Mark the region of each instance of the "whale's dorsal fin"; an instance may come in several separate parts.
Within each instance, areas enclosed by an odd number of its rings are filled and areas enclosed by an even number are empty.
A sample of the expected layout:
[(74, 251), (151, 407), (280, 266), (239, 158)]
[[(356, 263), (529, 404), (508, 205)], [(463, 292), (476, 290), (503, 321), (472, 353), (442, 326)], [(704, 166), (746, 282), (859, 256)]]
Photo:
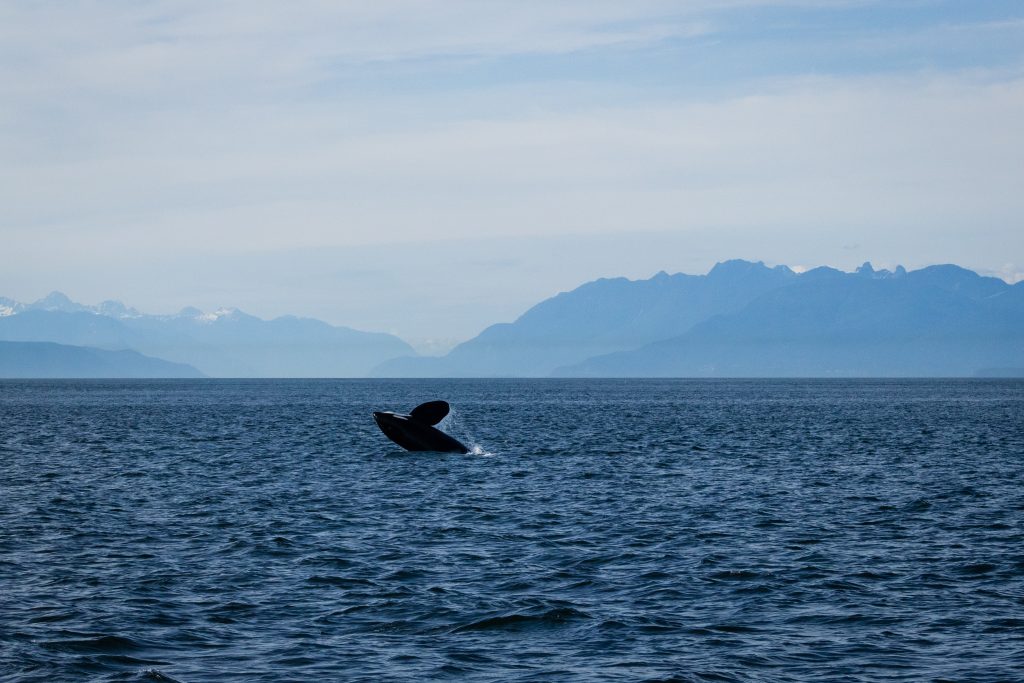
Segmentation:
[(450, 410), (450, 405), (445, 401), (439, 400), (424, 403), (411, 410), (410, 417), (417, 422), (432, 426), (437, 424), (443, 420), (448, 414)]

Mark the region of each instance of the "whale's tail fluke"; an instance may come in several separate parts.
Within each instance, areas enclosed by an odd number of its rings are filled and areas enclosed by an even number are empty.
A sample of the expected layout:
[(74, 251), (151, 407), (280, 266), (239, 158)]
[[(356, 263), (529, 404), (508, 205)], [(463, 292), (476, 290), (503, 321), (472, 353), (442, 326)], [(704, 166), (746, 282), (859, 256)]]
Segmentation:
[(440, 400), (436, 400), (421, 404), (411, 411), (410, 416), (415, 421), (425, 425), (434, 426), (441, 422), (448, 414), (450, 410), (450, 406), (446, 401)]

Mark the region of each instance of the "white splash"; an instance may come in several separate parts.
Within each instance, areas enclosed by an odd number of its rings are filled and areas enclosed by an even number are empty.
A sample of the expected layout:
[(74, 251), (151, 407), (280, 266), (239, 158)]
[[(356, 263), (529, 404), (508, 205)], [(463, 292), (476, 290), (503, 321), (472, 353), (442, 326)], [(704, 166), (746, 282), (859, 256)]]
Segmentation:
[(451, 434), (469, 446), (469, 455), (484, 456), (492, 456), (496, 454), (488, 451), (478, 443), (476, 439), (465, 431), (455, 409), (451, 408), (449, 413), (437, 426), (447, 433)]

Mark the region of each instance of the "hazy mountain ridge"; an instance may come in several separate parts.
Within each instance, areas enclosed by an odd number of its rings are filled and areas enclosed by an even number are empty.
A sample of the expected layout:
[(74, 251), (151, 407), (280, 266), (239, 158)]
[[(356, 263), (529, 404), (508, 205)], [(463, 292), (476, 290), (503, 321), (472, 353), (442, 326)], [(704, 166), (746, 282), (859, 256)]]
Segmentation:
[(266, 321), (234, 309), (220, 309), (210, 314), (189, 307), (174, 315), (145, 315), (116, 301), (107, 301), (95, 306), (79, 305), (58, 291), (32, 304), (23, 304), (7, 299), (0, 302), (6, 314), (0, 316), (0, 341), (41, 341), (111, 350), (132, 349), (148, 355), (194, 366), (207, 375), (225, 377), (335, 377), (366, 376), (372, 367), (389, 358), (414, 352), (408, 344), (393, 335), (358, 331), (350, 328), (333, 326), (319, 320), (287, 316)]
[(798, 275), (788, 268), (736, 260), (717, 264), (706, 276), (659, 274), (648, 280), (598, 280), (539, 303), (514, 322), (494, 326), (440, 358), (403, 358), (385, 362), (374, 371), (377, 376), (770, 376), (973, 375), (988, 368), (1012, 368), (1024, 365), (1024, 288), (953, 265), (937, 265), (910, 272), (903, 268), (876, 271), (869, 262), (850, 273), (823, 266)]
[(382, 364), (373, 373), (378, 376), (546, 376), (560, 366), (605, 353), (636, 348), (650, 342), (681, 334), (698, 322), (719, 313), (737, 310), (762, 293), (785, 285), (797, 275), (787, 267), (768, 268), (761, 263), (734, 260), (717, 264), (707, 275), (668, 274), (661, 272), (648, 280), (602, 279), (587, 283), (569, 292), (563, 292), (534, 306), (512, 323), (493, 324), (475, 338), (461, 344), (442, 358), (400, 358)]
[(198, 378), (204, 375), (189, 365), (169, 362), (128, 350), (113, 351), (87, 347), (66, 345), (49, 342), (20, 342), (0, 341), (0, 378)]
[(683, 334), (636, 349), (593, 358), (557, 369), (555, 375), (566, 376), (973, 376), (989, 369), (1024, 366), (1024, 288), (952, 265), (932, 266), (920, 270), (879, 275), (867, 265), (853, 274), (822, 267), (803, 274), (791, 285), (760, 296), (739, 312), (714, 316)]
[(114, 300), (86, 307), (57, 292), (29, 305), (0, 297), (0, 341), (48, 342), (107, 350), (127, 349), (192, 366), (212, 377), (354, 377), (371, 375), (407, 377), (576, 376), (960, 376), (1013, 374), (1024, 367), (1024, 282), (1014, 285), (949, 264), (918, 269), (875, 270), (868, 262), (852, 273), (823, 266), (800, 274), (787, 267), (735, 260), (719, 263), (705, 275), (659, 273), (650, 279), (601, 278), (536, 304), (514, 322), (492, 325), (440, 358), (417, 357), (410, 346), (393, 335), (364, 332), (288, 315), (266, 321), (228, 307), (209, 313), (189, 307), (174, 315), (147, 315)]

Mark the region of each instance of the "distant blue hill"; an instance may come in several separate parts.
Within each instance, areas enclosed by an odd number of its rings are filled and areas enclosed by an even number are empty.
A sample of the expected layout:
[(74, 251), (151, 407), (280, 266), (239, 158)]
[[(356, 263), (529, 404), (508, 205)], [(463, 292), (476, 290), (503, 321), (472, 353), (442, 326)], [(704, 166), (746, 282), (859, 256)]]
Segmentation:
[(108, 301), (94, 307), (78, 304), (56, 292), (33, 304), (24, 304), (0, 298), (0, 341), (43, 341), (108, 349), (132, 349), (143, 353), (194, 366), (207, 375), (222, 377), (351, 377), (366, 376), (372, 368), (386, 359), (415, 353), (409, 345), (394, 335), (358, 331), (350, 328), (333, 326), (318, 320), (286, 316), (267, 321), (230, 308), (207, 314), (191, 308), (170, 316), (144, 315), (118, 302)]
[(739, 311), (709, 318), (682, 334), (629, 351), (607, 354), (557, 369), (554, 374), (562, 376), (632, 376), (735, 377), (798, 376), (843, 377), (870, 376), (976, 376), (1024, 366), (1024, 285), (1011, 286), (996, 278), (983, 277), (953, 265), (935, 266), (908, 273), (877, 273), (867, 265), (854, 274), (821, 267), (798, 276), (790, 285), (761, 295)]
[(196, 378), (204, 375), (189, 365), (170, 362), (126, 350), (115, 351), (45, 342), (10, 342), (0, 341), (0, 378)]
[(400, 358), (383, 363), (373, 372), (380, 376), (942, 376), (1007, 373), (1024, 366), (1024, 285), (1014, 285), (952, 265), (933, 266), (916, 271), (876, 271), (867, 263), (853, 274), (823, 267), (800, 275), (783, 266), (770, 268), (760, 263), (730, 261), (716, 265), (706, 276), (660, 274), (646, 281), (598, 280), (540, 303), (511, 324), (494, 325), (441, 358)]
[(786, 267), (768, 268), (762, 264), (735, 260), (718, 264), (705, 276), (660, 273), (648, 280), (632, 281), (625, 278), (600, 279), (537, 304), (514, 322), (494, 325), (484, 330), (479, 336), (456, 347), (443, 358), (418, 357), (394, 359), (378, 366), (373, 373), (378, 376), (417, 377), (502, 376), (547, 376), (560, 366), (582, 361), (592, 356), (630, 349), (683, 333), (697, 323), (719, 314), (740, 310), (756, 297), (792, 283), (797, 275)]

